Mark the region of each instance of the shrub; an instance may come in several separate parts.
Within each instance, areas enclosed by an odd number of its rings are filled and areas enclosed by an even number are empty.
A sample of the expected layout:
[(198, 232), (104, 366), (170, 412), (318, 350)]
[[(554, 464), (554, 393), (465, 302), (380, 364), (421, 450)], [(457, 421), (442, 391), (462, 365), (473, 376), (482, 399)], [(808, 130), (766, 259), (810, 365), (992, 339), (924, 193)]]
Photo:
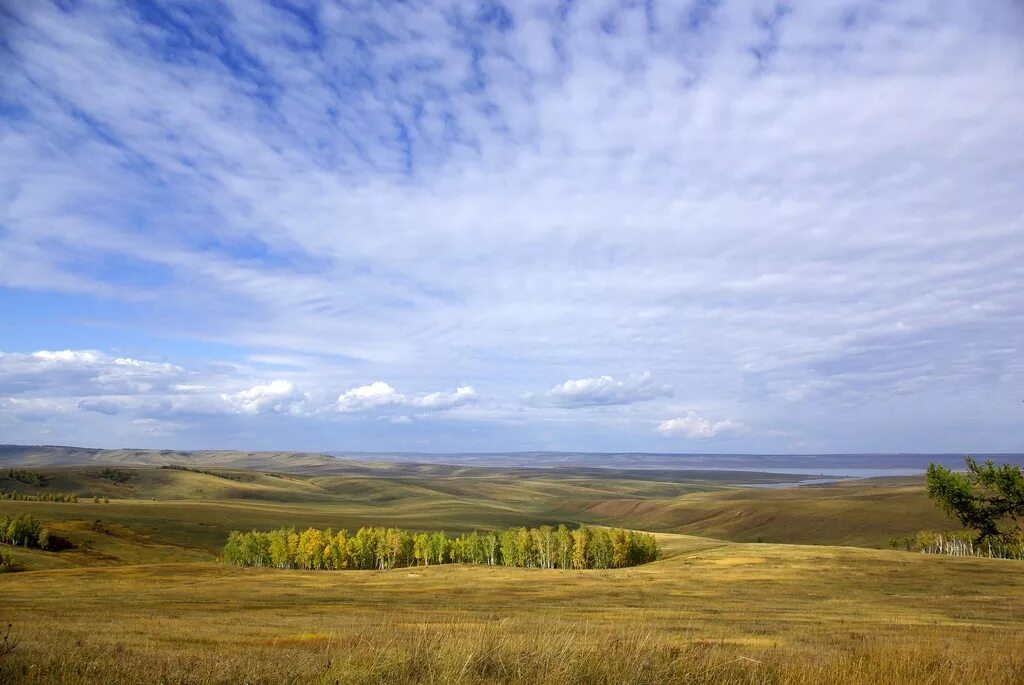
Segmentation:
[(0, 573), (14, 572), (20, 570), (20, 568), (11, 556), (5, 553), (0, 552)]

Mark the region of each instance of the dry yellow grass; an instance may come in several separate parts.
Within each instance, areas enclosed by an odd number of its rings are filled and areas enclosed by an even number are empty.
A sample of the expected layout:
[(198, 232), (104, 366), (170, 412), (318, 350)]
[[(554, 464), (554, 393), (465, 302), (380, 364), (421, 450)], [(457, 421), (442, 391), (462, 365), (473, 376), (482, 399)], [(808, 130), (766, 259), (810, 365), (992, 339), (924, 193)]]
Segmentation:
[(924, 521), (940, 517), (914, 482), (867, 483), (784, 491), (723, 489), (717, 484), (536, 476), (521, 480), (462, 468), (455, 474), (289, 476), (282, 478), (251, 472), (242, 481), (189, 472), (138, 468), (128, 484), (99, 480), (88, 469), (53, 470), (54, 483), (106, 488), (114, 498), (110, 504), (3, 502), (0, 514), (31, 513), (75, 545), (66, 551), (6, 550), (30, 572), (0, 575), (0, 626), (11, 622), (20, 646), (0, 664), (0, 679), (21, 683), (564, 683), (1024, 683), (1024, 565), (1015, 561), (935, 557), (872, 549), (730, 542), (709, 537), (662, 534), (663, 560), (642, 567), (604, 571), (566, 571), (450, 566), (383, 571), (301, 572), (227, 567), (214, 560), (229, 530), (255, 527), (392, 525), (455, 530), (583, 520), (657, 530), (694, 531), (737, 539), (876, 545), (892, 533), (910, 534)]
[(107, 682), (228, 683), (232, 682), (613, 683), (817, 683), (1021, 683), (1024, 670), (1024, 578), (1019, 561), (947, 558), (850, 548), (739, 544), (693, 537), (662, 535), (667, 559), (632, 569), (578, 572), (451, 566), (373, 572), (302, 572), (231, 568), (212, 563), (164, 564), (42, 571), (0, 576), (1, 620), (12, 623), (22, 642), (2, 670), (12, 682)]

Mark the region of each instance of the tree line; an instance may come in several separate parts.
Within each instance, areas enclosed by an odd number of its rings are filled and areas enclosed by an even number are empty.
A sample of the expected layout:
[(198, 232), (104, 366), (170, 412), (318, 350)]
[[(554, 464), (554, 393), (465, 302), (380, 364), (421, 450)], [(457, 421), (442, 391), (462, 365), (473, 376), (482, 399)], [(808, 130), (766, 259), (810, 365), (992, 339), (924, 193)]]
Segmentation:
[(945, 532), (921, 531), (916, 536), (898, 537), (890, 538), (890, 548), (936, 555), (1002, 558), (1024, 560), (1024, 533), (1013, 535), (992, 536), (979, 540), (972, 531), (962, 530)]
[(135, 478), (134, 472), (106, 467), (92, 474), (94, 477), (106, 479), (118, 484), (126, 483)]
[(0, 500), (17, 501), (51, 502), (74, 503), (78, 503), (78, 496), (74, 494), (64, 493), (50, 493), (26, 494), (15, 492), (8, 492), (0, 489)]
[(32, 471), (16, 469), (8, 469), (6, 472), (6, 478), (12, 480), (39, 487), (46, 487), (49, 478), (43, 474)]
[(224, 479), (235, 481), (241, 481), (245, 480), (243, 476), (236, 474), (221, 472), (175, 464), (169, 464), (167, 465), (161, 465), (159, 469), (184, 471), (208, 475)]
[(31, 547), (46, 549), (50, 547), (51, 540), (50, 531), (28, 513), (13, 517), (4, 516), (0, 520), (0, 542), (18, 546)]
[(657, 560), (659, 549), (654, 535), (620, 529), (590, 528), (584, 525), (574, 530), (561, 526), (520, 527), (498, 532), (473, 533), (450, 537), (444, 532), (414, 533), (396, 528), (364, 527), (352, 534), (345, 530), (307, 528), (304, 532), (289, 527), (270, 531), (231, 532), (223, 550), (223, 561), (234, 565), (306, 570), (378, 569), (458, 563), (556, 569), (603, 569), (633, 566)]

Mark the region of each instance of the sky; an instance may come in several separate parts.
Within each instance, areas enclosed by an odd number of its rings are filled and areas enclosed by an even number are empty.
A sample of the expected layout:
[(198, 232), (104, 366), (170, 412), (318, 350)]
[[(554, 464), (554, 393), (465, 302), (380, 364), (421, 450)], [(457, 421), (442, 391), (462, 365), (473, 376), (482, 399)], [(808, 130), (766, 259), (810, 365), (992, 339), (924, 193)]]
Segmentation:
[(0, 442), (126, 447), (469, 452), (517, 450), (752, 452), (1024, 451), (1024, 6), (1017, 0), (759, 2), (739, 0), (619, 2), (62, 2), (0, 0)]

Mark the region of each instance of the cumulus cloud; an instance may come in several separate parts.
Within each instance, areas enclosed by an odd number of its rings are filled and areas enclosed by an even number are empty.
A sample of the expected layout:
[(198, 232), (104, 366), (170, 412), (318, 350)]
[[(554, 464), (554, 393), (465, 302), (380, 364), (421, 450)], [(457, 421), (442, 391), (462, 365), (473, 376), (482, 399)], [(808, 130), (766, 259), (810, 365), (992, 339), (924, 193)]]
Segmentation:
[(742, 425), (729, 419), (718, 421), (713, 421), (700, 416), (690, 409), (684, 416), (662, 421), (656, 426), (656, 431), (666, 437), (710, 438), (722, 435), (735, 433), (741, 430)]
[(476, 402), (479, 397), (472, 386), (458, 386), (454, 392), (433, 392), (414, 399), (410, 402), (411, 406), (429, 410), (446, 410)]
[(288, 381), (277, 379), (267, 384), (257, 385), (245, 390), (232, 394), (226, 394), (221, 396), (236, 407), (238, 411), (248, 414), (258, 414), (268, 412), (283, 414), (299, 414), (304, 410), (308, 397), (296, 388), (294, 384)]
[(58, 391), (70, 395), (140, 393), (170, 388), (175, 382), (184, 379), (187, 374), (182, 367), (168, 363), (152, 362), (123, 357), (111, 357), (102, 352), (93, 350), (64, 350), (56, 351), (42, 350), (27, 354), (21, 353), (0, 353), (0, 394), (34, 394)]
[(404, 404), (405, 397), (388, 384), (382, 381), (376, 381), (371, 384), (350, 389), (339, 395), (335, 403), (337, 410), (343, 412), (350, 412)]
[(453, 392), (435, 392), (417, 396), (407, 396), (383, 381), (376, 381), (371, 384), (350, 389), (339, 395), (333, 406), (339, 411), (346, 413), (394, 407), (416, 408), (429, 411), (444, 411), (475, 402), (478, 398), (476, 391), (470, 386), (460, 386)]
[(556, 406), (569, 407), (577, 407), (623, 405), (671, 396), (673, 391), (669, 386), (656, 383), (648, 372), (634, 374), (623, 380), (618, 380), (608, 375), (596, 377), (568, 380), (548, 391), (540, 400)]
[(83, 350), (72, 350), (52, 351), (42, 350), (27, 355), (30, 359), (63, 364), (94, 364), (99, 362), (104, 357), (100, 354), (95, 352)]

